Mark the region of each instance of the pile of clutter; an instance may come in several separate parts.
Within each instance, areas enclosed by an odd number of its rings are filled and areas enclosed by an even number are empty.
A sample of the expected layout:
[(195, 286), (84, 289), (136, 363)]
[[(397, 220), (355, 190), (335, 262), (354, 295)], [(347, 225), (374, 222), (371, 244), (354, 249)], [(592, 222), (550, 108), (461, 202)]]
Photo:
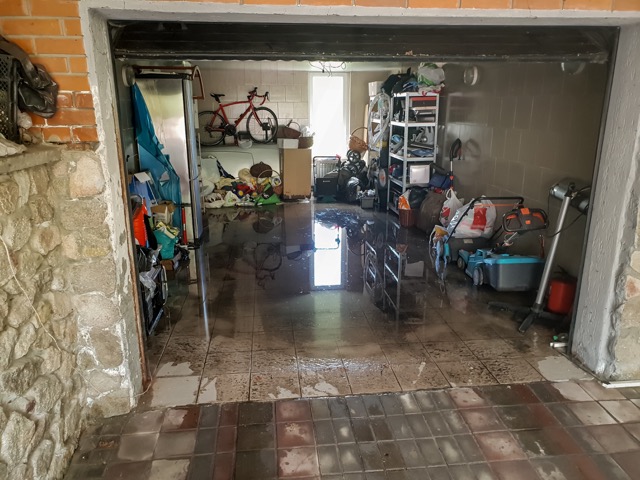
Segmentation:
[(404, 74), (392, 74), (381, 84), (380, 91), (390, 96), (394, 94), (404, 92), (419, 92), (423, 93), (432, 92), (439, 92), (445, 87), (445, 77), (444, 70), (433, 63), (421, 63), (415, 73), (410, 67)]
[(280, 196), (283, 192), (282, 180), (278, 172), (274, 171), (270, 166), (262, 162), (256, 163), (249, 168), (240, 169), (237, 178), (228, 173), (216, 158), (220, 178), (216, 181), (203, 181), (204, 207), (213, 209), (227, 207), (248, 207), (277, 204), (281, 203)]

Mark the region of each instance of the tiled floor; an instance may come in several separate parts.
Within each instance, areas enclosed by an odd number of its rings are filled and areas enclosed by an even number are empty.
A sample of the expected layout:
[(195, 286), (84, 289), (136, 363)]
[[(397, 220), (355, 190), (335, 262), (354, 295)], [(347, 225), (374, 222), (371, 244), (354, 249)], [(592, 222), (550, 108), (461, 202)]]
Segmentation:
[[(210, 216), (207, 241), (171, 285), (166, 317), (149, 341), (148, 360), (154, 379), (135, 412), (89, 429), (83, 436), (66, 479), (232, 480), (290, 478), (360, 480), (364, 479), (485, 480), (628, 480), (640, 478), (640, 389), (606, 390), (549, 345), (553, 331), (536, 324), (523, 337), (507, 314), (489, 310), (486, 302), (497, 299), (527, 305), (526, 295), (498, 294), (489, 288), (474, 288), (464, 274), (451, 266), (445, 284), (436, 279), (428, 257), (425, 234), (395, 229), (386, 217), (343, 206), (338, 210), (311, 204), (296, 204), (259, 211), (225, 210)], [(404, 252), (407, 259), (399, 319), (380, 308), (379, 291), (364, 288), (363, 271), (368, 243), (379, 256), (387, 243)]]
[(295, 478), (345, 480), (403, 480), (634, 480), (640, 478), (640, 389), (606, 390), (594, 381), (498, 385), (376, 395), (198, 405), (137, 412), (112, 419), (85, 432), (65, 480), (129, 479), (144, 480), (260, 480)]
[[(209, 218), (209, 238), (184, 272), (170, 285), (169, 314), (150, 341), (149, 362), (156, 378), (140, 403), (149, 408), (188, 404), (407, 391), (435, 388), (588, 378), (586, 374), (548, 346), (553, 332), (536, 324), (522, 337), (507, 313), (489, 311), (487, 301), (493, 299), (527, 302), (522, 295), (497, 294), (490, 287), (474, 288), (467, 276), (450, 265), (446, 288), (438, 283), (427, 255), (426, 234), (415, 230), (394, 231), (387, 215), (375, 215), (355, 207), (326, 207), (310, 204), (292, 204), (258, 212), (221, 211)], [(405, 250), (409, 262), (422, 269), (402, 284), (406, 301), (398, 321), (378, 308), (363, 287), (363, 254), (366, 240), (380, 248), (386, 243)], [(316, 245), (316, 254), (304, 254), (307, 245)]]

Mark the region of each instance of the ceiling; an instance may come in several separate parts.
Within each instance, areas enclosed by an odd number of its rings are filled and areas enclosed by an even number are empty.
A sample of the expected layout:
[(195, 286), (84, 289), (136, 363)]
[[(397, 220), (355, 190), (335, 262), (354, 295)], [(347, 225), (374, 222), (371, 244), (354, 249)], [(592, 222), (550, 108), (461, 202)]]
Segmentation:
[(114, 55), (119, 58), (156, 58), (180, 60), (333, 60), (349, 62), (454, 61), (508, 60), (513, 61), (563, 61), (578, 60), (600, 63), (606, 62), (614, 49), (618, 30), (611, 27), (601, 27), (445, 26), (423, 26), (283, 24), (150, 22), (131, 22), (113, 21), (110, 25)]

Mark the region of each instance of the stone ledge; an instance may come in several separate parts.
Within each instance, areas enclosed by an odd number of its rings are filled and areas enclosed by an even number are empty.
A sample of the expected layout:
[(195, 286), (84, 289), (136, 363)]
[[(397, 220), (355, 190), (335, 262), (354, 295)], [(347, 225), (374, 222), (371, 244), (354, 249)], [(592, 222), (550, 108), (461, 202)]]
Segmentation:
[(38, 166), (59, 161), (61, 158), (62, 147), (50, 145), (35, 145), (27, 148), (26, 152), (21, 154), (4, 157), (0, 157), (0, 174), (5, 174)]

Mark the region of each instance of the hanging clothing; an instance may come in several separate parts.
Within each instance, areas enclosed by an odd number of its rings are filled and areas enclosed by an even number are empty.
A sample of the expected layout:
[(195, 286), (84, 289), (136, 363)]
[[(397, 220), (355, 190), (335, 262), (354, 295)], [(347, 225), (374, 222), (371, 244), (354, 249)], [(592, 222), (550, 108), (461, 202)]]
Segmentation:
[[(144, 98), (138, 86), (134, 84), (131, 89), (134, 115), (134, 126), (138, 148), (140, 167), (143, 171), (148, 171), (152, 178), (161, 200), (171, 200), (177, 207), (182, 204), (180, 184), (180, 179), (170, 162), (168, 156), (163, 153), (163, 146), (158, 139)], [(182, 227), (182, 217), (181, 208), (176, 208), (173, 214), (172, 226)]]

